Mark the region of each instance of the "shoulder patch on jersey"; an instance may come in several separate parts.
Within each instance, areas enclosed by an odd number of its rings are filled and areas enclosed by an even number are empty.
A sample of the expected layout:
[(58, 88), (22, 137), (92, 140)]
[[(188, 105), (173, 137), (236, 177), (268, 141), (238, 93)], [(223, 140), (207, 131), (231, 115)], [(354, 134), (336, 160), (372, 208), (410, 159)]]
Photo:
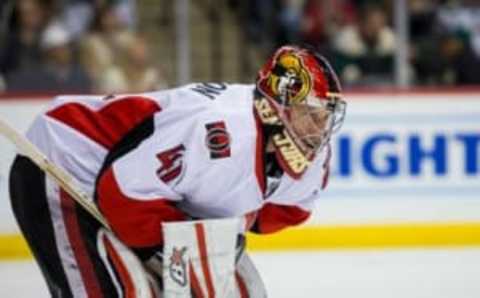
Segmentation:
[(206, 145), (209, 150), (210, 154), (210, 158), (213, 159), (226, 158), (231, 156), (230, 143), (230, 136), (228, 132), (224, 121), (220, 121), (216, 122), (205, 124), (207, 130), (206, 139)]

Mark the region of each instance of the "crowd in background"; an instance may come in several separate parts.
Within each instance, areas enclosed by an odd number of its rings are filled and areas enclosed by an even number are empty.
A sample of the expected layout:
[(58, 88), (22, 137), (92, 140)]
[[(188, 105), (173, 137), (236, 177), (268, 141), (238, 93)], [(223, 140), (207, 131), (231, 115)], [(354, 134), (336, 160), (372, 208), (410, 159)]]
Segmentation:
[[(0, 91), (17, 92), (137, 92), (163, 88), (167, 86), (158, 61), (153, 60), (149, 40), (134, 30), (138, 20), (136, 0), (18, 0), (1, 2), (0, 8), (0, 38)], [(233, 11), (242, 11), (245, 17), (243, 29), (248, 39), (260, 49), (270, 50), (279, 45), (289, 43), (306, 43), (318, 47), (332, 61), (345, 86), (373, 86), (392, 85), (394, 78), (396, 39), (393, 22), (394, 0), (225, 0)], [(480, 0), (408, 0), (410, 42), (408, 46), (409, 75), (414, 85), (467, 85), (480, 84)]]
[(94, 0), (16, 0), (2, 6), (3, 28), (0, 52), (0, 88), (10, 92), (53, 92), (57, 93), (68, 92), (92, 92), (105, 93), (138, 92), (164, 88), (166, 83), (159, 69), (152, 62), (147, 40), (134, 30), (136, 18), (135, 2), (127, 0), (104, 1)]
[[(247, 23), (247, 32), (252, 41), (260, 43), (268, 43), (267, 47), (273, 47), (287, 43), (308, 43), (318, 47), (330, 58), (346, 86), (354, 86), (391, 85), (394, 79), (394, 58), (396, 47), (396, 38), (394, 28), (394, 10), (395, 0), (249, 0)], [(409, 73), (410, 79), (414, 85), (471, 85), (480, 83), (480, 0), (406, 0), (409, 17), (409, 28), (410, 42), (408, 46)], [(239, 6), (242, 0), (230, 1), (233, 7)], [(275, 8), (272, 13), (267, 7)]]

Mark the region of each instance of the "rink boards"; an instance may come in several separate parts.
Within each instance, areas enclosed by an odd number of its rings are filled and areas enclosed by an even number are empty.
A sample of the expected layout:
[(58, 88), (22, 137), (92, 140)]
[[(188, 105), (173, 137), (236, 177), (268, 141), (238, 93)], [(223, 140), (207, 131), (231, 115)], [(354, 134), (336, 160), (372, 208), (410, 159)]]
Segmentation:
[[(254, 250), (328, 249), (374, 247), (480, 245), (480, 92), (469, 92), (369, 94), (348, 94), (347, 119), (341, 131), (333, 140), (333, 150), (331, 176), (327, 190), (319, 194), (318, 206), (312, 217), (305, 226), (266, 237), (250, 237), (249, 247)], [(9, 158), (15, 154), (12, 147), (0, 139), (0, 257), (25, 256), (27, 251), (11, 213), (6, 192), (7, 169)], [(25, 130), (35, 115), (45, 107), (48, 99), (32, 98), (0, 99), (0, 116), (20, 130)]]

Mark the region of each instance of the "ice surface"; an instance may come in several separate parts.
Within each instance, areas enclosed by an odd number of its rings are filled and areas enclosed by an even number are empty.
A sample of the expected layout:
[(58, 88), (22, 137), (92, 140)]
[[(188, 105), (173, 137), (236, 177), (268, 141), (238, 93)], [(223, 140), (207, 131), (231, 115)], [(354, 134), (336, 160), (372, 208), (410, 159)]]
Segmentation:
[[(456, 249), (420, 250), (319, 252), (305, 253), (256, 253), (252, 255), (265, 281), (271, 298), (301, 297), (306, 298), (407, 298), (480, 298), (480, 248), (474, 249)], [(32, 261), (24, 262), (0, 262), (0, 297), (9, 298), (36, 298), (49, 297), (38, 267)]]

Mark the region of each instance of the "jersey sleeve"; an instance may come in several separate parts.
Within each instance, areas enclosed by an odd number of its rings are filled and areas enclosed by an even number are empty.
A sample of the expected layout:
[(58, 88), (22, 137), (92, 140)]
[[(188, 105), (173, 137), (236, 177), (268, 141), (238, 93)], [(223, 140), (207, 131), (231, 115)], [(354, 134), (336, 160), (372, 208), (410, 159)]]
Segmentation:
[(277, 232), (284, 229), (288, 227), (295, 226), (300, 224), (309, 218), (311, 211), (303, 209), (299, 206), (294, 206), (282, 205), (271, 203), (267, 203), (258, 211), (256, 220), (251, 229), (252, 232), (259, 234), (268, 234)]
[(128, 95), (107, 97), (78, 95), (79, 96), (59, 96), (54, 100), (45, 114), (48, 118), (53, 119), (70, 128), (80, 135), (85, 137), (106, 149), (109, 150), (133, 128), (149, 117), (163, 109), (155, 99), (141, 95)]
[(288, 204), (284, 202), (269, 202), (263, 205), (261, 209), (258, 211), (256, 219), (250, 231), (259, 234), (268, 234), (277, 232), (289, 227), (300, 225), (309, 218), (315, 206), (315, 202), (318, 197), (318, 190), (314, 190), (305, 198), (300, 200), (293, 204)]
[(256, 221), (250, 230), (255, 233), (262, 234), (267, 234), (276, 232), (292, 226), (298, 225), (306, 221), (310, 216), (315, 207), (315, 203), (319, 196), (320, 191), (325, 188), (328, 180), (329, 171), (330, 149), (328, 149), (307, 172), (300, 182), (288, 178), (285, 183), (280, 185), (280, 189), (279, 194), (269, 198), (267, 203), (258, 211)]
[(163, 244), (163, 237), (161, 227), (162, 222), (186, 220), (187, 216), (183, 212), (176, 207), (174, 201), (166, 197), (147, 198), (133, 197), (129, 196), (122, 191), (115, 176), (113, 168), (110, 168), (102, 175), (97, 186), (97, 203), (101, 212), (106, 218), (112, 229), (119, 239), (129, 246), (136, 248), (154, 247)]

